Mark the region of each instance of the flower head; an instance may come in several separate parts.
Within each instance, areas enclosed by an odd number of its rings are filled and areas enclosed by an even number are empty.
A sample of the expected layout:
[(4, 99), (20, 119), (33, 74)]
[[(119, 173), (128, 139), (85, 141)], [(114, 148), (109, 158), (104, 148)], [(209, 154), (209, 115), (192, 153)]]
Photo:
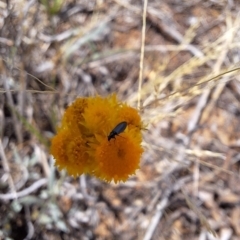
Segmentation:
[(143, 150), (139, 143), (142, 140), (138, 139), (133, 135), (133, 131), (129, 131), (118, 136), (116, 138), (109, 141), (106, 139), (102, 139), (102, 140), (97, 147), (95, 152), (96, 168), (93, 174), (98, 177), (104, 180), (109, 182), (113, 180), (116, 183), (120, 181), (126, 181), (130, 176), (134, 174), (139, 167), (140, 159)]
[(106, 129), (109, 123), (109, 121), (115, 117), (114, 115), (117, 103), (115, 103), (114, 99), (111, 95), (109, 98), (105, 99), (98, 96), (97, 97), (89, 99), (88, 103), (88, 107), (85, 111), (83, 115), (84, 120), (85, 120), (83, 124), (92, 134), (97, 134), (102, 133), (102, 131)]
[(60, 129), (71, 129), (76, 127), (81, 130), (83, 130), (82, 121), (83, 123), (83, 114), (88, 104), (87, 98), (77, 98), (66, 110), (63, 117), (62, 123)]
[(141, 118), (138, 111), (134, 108), (131, 107), (126, 104), (123, 104), (119, 111), (118, 115), (120, 119), (124, 119), (128, 124), (129, 129), (130, 128), (134, 128), (139, 127), (137, 128), (142, 128), (142, 125)]
[[(88, 157), (86, 143), (81, 135), (81, 133), (75, 129), (75, 131), (63, 130), (58, 133), (52, 140), (51, 148), (51, 152), (55, 158), (56, 160), (55, 165), (60, 169), (66, 169), (69, 174), (75, 177), (89, 171), (90, 166), (88, 162)], [(78, 134), (75, 133), (78, 132)]]
[[(61, 124), (57, 134), (52, 140), (51, 151), (55, 159), (55, 165), (60, 169), (66, 169), (69, 174), (75, 177), (85, 173), (96, 176), (108, 182), (113, 180), (114, 182), (125, 181), (139, 168), (140, 158), (143, 151), (141, 146), (142, 136), (141, 134), (142, 124), (140, 116), (137, 110), (129, 106), (118, 101), (115, 94), (105, 98), (99, 96), (86, 98), (79, 98), (71, 105), (66, 110)], [(122, 122), (126, 122), (123, 128), (118, 128), (116, 133), (116, 126)], [(113, 132), (113, 138), (108, 139), (110, 132)]]

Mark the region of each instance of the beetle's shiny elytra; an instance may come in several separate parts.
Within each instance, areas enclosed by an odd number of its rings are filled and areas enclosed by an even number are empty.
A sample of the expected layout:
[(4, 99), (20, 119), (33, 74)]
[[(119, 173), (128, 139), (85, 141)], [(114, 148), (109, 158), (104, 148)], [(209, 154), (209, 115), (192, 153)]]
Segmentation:
[(113, 137), (115, 140), (115, 136), (120, 134), (121, 133), (125, 130), (127, 126), (127, 122), (123, 121), (124, 122), (119, 123), (110, 133), (108, 136), (108, 141), (110, 141)]

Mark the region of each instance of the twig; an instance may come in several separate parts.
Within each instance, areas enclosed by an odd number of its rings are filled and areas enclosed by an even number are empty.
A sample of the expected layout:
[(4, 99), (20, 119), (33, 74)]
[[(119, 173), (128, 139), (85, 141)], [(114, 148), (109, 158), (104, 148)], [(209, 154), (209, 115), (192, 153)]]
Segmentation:
[(15, 194), (18, 198), (23, 197), (30, 194), (35, 191), (39, 188), (47, 183), (47, 179), (45, 178), (43, 178), (35, 182), (30, 186), (19, 192), (14, 193), (0, 194), (0, 199), (3, 200), (11, 200), (15, 198)]
[(168, 196), (161, 200), (161, 201), (157, 206), (156, 210), (157, 210), (156, 214), (153, 217), (149, 225), (149, 228), (148, 228), (146, 233), (143, 239), (144, 240), (149, 240), (151, 239), (154, 232), (156, 228), (156, 227), (160, 220), (163, 214), (164, 209), (167, 207), (168, 203), (168, 197), (170, 196)]
[(41, 162), (45, 176), (48, 178), (49, 178), (51, 172), (49, 164), (47, 160), (46, 154), (44, 152), (38, 145), (35, 145), (34, 150), (35, 150), (35, 154), (37, 155)]
[[(212, 91), (213, 87), (208, 87), (203, 93), (200, 99), (199, 100), (197, 107), (193, 115), (191, 120), (189, 122), (188, 127), (188, 131), (190, 134), (189, 140), (190, 139), (198, 124), (201, 119), (204, 109), (205, 111), (205, 116), (210, 116), (210, 113), (215, 105), (216, 102), (223, 90), (226, 84), (227, 83), (223, 83), (218, 85), (216, 89), (215, 88), (213, 98), (211, 101), (211, 105), (210, 103), (208, 107), (207, 105), (207, 101)], [(228, 47), (231, 43), (233, 40), (235, 31), (236, 31), (233, 25), (230, 26), (231, 31), (227, 31), (225, 35), (225, 42), (223, 47), (221, 48), (223, 49), (213, 69), (214, 72), (219, 72), (228, 52)], [(239, 23), (239, 20), (236, 20), (236, 24), (238, 27)]]
[(28, 230), (28, 234), (27, 235), (24, 239), (25, 240), (29, 240), (33, 239), (34, 232), (34, 228), (33, 224), (31, 220), (31, 216), (29, 206), (25, 205), (24, 207), (25, 211), (25, 215), (27, 223)]
[(165, 195), (162, 200), (158, 204), (156, 208), (156, 212), (154, 216), (153, 216), (148, 228), (143, 239), (144, 240), (149, 240), (151, 239), (158, 224), (163, 214), (164, 209), (168, 206), (169, 200), (169, 198), (172, 193), (177, 191), (182, 188), (183, 185), (187, 182), (193, 178), (190, 176), (187, 177), (177, 182), (176, 183), (172, 188), (168, 189), (167, 190), (164, 195)]
[[(180, 44), (184, 44), (184, 38), (180, 32), (178, 30), (171, 27), (169, 27), (169, 25), (165, 23), (164, 17), (162, 15), (164, 14), (160, 14), (158, 13), (160, 12), (153, 8), (149, 8), (148, 11), (148, 16), (149, 20), (156, 24), (160, 30), (164, 32), (164, 33), (175, 41)], [(202, 51), (200, 50), (195, 46), (191, 44), (187, 44), (187, 50), (192, 53), (193, 56), (199, 57), (203, 57), (204, 55)], [(208, 64), (207, 62), (206, 64)]]
[(8, 101), (8, 104), (10, 108), (10, 110), (12, 114), (14, 125), (15, 130), (17, 139), (19, 143), (21, 143), (23, 139), (21, 132), (21, 125), (20, 125), (16, 115), (14, 111), (15, 107), (12, 95), (10, 90), (9, 87), (7, 76), (6, 75), (2, 78), (4, 78), (4, 88), (5, 88)]
[(15, 42), (16, 47), (19, 47), (22, 41), (23, 36), (24, 26), (26, 24), (24, 24), (27, 17), (27, 14), (30, 8), (36, 1), (37, 0), (32, 0), (28, 1), (25, 5), (25, 6), (23, 10), (23, 16), (21, 20), (21, 21), (18, 26), (19, 26), (19, 28), (17, 32), (17, 35), (15, 39), (16, 39)]
[(95, 198), (89, 195), (87, 191), (87, 186), (86, 177), (84, 174), (80, 176), (79, 179), (79, 183), (81, 190), (81, 192), (85, 198), (89, 201), (90, 201), (94, 202), (95, 200)]
[(143, 19), (142, 34), (141, 51), (140, 57), (139, 70), (139, 78), (138, 95), (138, 109), (140, 109), (141, 91), (143, 79), (143, 70), (144, 54), (145, 42), (146, 24), (147, 6), (148, 0), (144, 0), (143, 15)]
[(13, 44), (14, 44), (12, 40), (6, 38), (0, 37), (0, 43), (3, 44), (7, 45), (9, 47), (13, 46)]
[[(217, 70), (221, 69), (221, 67), (223, 64), (229, 51), (229, 47), (234, 40), (235, 35), (238, 28), (237, 27), (235, 28), (234, 26), (239, 26), (239, 18), (236, 19), (235, 24), (232, 23), (231, 18), (227, 18), (226, 23), (231, 26), (229, 26), (229, 29), (231, 29), (231, 31), (227, 31), (225, 35), (225, 41), (222, 47), (223, 50), (222, 51), (215, 65), (215, 69)], [(217, 101), (222, 93), (228, 81), (229, 77), (227, 76), (225, 76), (223, 82), (217, 86), (213, 93), (212, 98), (209, 105), (208, 106), (205, 111), (205, 115), (208, 117), (215, 106)]]
[(211, 89), (206, 89), (202, 95), (201, 96), (197, 104), (197, 106), (192, 117), (188, 123), (188, 132), (189, 136), (187, 145), (189, 145), (189, 144), (191, 140), (192, 135), (196, 129), (201, 118), (203, 112), (206, 107), (207, 103), (208, 100), (211, 92)]
[(8, 175), (8, 180), (10, 188), (10, 189), (12, 193), (11, 193), (13, 197), (12, 197), (13, 199), (17, 198), (16, 190), (14, 184), (14, 182), (10, 173), (10, 168), (8, 164), (8, 163), (4, 150), (1, 139), (0, 140), (0, 154), (2, 161), (2, 163), (4, 170)]

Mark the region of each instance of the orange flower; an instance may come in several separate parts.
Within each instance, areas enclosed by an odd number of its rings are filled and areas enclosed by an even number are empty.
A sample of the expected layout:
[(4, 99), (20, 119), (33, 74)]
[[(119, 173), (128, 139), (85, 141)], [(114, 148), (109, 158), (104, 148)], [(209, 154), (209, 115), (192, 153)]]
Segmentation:
[(90, 98), (88, 102), (88, 107), (85, 111), (83, 115), (85, 122), (83, 123), (86, 128), (93, 134), (98, 134), (103, 132), (107, 127), (109, 123), (115, 116), (115, 111), (117, 105), (111, 95), (110, 97), (106, 99), (102, 98), (98, 96), (94, 98)]
[[(51, 152), (55, 159), (55, 165), (60, 169), (66, 169), (69, 174), (75, 177), (85, 173), (96, 176), (108, 182), (113, 181), (116, 183), (120, 181), (126, 181), (130, 175), (134, 174), (139, 167), (141, 155), (143, 151), (141, 145), (142, 137), (141, 132), (143, 125), (139, 114), (137, 110), (129, 106), (118, 101), (115, 93), (105, 98), (99, 96), (86, 98), (79, 98), (71, 105), (66, 110), (61, 124), (57, 134), (52, 140)], [(108, 140), (108, 135), (117, 125), (123, 121), (127, 122), (127, 127), (121, 133), (117, 132), (115, 139)]]
[(63, 117), (62, 123), (60, 128), (67, 129), (65, 128), (71, 129), (75, 127), (81, 129), (83, 128), (82, 124), (83, 120), (83, 114), (88, 104), (88, 99), (86, 98), (77, 98), (66, 110)]
[(112, 181), (112, 180), (116, 183), (120, 181), (126, 181), (130, 176), (134, 174), (139, 167), (140, 162), (140, 158), (143, 151), (142, 147), (140, 145), (141, 139), (135, 135), (133, 135), (134, 131), (128, 131), (125, 133), (121, 134), (121, 136), (116, 136), (116, 139), (112, 139), (109, 141), (105, 138), (101, 140), (101, 141), (97, 147), (95, 152), (96, 168), (93, 174), (98, 177), (108, 182)]
[(121, 108), (119, 110), (119, 119), (122, 119), (128, 123), (128, 127), (130, 128), (134, 128), (139, 127), (137, 128), (142, 128), (142, 125), (141, 118), (137, 110), (131, 107), (126, 104), (123, 104)]
[[(51, 148), (51, 152), (55, 158), (56, 160), (55, 164), (60, 170), (65, 169), (66, 169), (69, 174), (75, 177), (89, 171), (90, 167), (90, 165), (88, 162), (88, 158), (86, 143), (83, 139), (80, 133), (80, 132), (75, 129), (76, 132), (72, 132), (67, 130), (64, 130), (58, 133), (52, 140)], [(78, 132), (78, 134), (74, 133)]]

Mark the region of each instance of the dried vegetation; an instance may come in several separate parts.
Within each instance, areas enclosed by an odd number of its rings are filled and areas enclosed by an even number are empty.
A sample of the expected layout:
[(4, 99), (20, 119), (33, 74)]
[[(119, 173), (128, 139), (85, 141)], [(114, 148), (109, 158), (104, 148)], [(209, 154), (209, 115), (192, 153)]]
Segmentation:
[[(239, 183), (240, 89), (239, 70), (231, 71), (239, 66), (240, 34), (239, 1), (201, 1), (197, 0), (187, 1), (149, 1), (146, 16), (146, 37), (142, 87), (139, 93), (138, 84), (142, 21), (142, 2), (134, 0), (80, 1), (67, 0), (35, 1), (12, 0), (0, 3), (0, 160), (0, 238), (25, 239), (168, 239), (235, 240), (240, 239), (240, 187)], [(86, 176), (74, 179), (56, 171), (48, 151), (49, 140), (53, 135), (64, 110), (77, 96), (104, 95), (117, 91), (119, 98), (136, 107), (141, 92), (141, 114), (148, 127), (144, 134), (144, 153), (141, 170), (126, 183), (116, 185), (104, 183), (97, 179)]]

